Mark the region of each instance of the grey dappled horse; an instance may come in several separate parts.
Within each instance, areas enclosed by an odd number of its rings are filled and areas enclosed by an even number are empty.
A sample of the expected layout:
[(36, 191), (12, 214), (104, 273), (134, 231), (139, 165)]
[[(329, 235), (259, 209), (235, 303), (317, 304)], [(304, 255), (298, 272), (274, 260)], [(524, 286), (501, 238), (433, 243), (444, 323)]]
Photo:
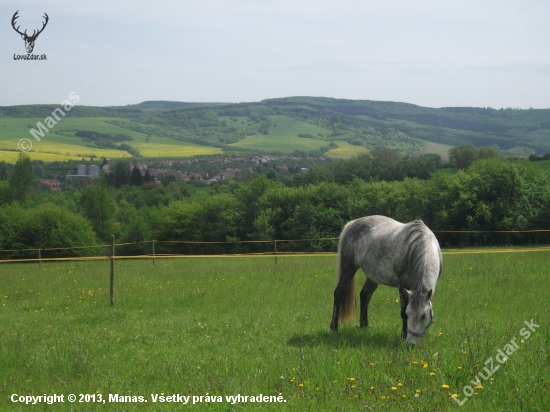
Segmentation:
[(340, 236), (338, 247), (338, 260), (336, 274), (337, 283), (334, 292), (334, 306), (331, 327), (331, 331), (338, 332), (338, 321), (348, 322), (355, 312), (355, 273), (360, 267), (368, 277), (360, 294), (361, 305), (360, 312), (360, 327), (368, 327), (368, 305), (373, 293), (380, 284), (399, 288), (402, 322), (402, 335), (407, 344), (417, 345), (433, 321), (433, 313), (431, 299), (438, 279), (442, 270), (442, 257), (438, 242), (432, 231), (420, 219), (404, 224), (387, 217), (375, 215), (361, 218), (347, 223)]

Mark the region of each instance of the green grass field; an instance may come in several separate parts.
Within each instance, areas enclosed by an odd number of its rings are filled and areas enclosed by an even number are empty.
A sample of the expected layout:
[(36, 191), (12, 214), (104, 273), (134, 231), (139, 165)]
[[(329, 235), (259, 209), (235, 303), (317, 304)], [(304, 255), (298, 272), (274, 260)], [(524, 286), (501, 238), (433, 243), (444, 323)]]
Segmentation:
[[(291, 153), (296, 150), (303, 151), (315, 150), (321, 147), (329, 144), (329, 140), (322, 140), (323, 138), (317, 135), (320, 133), (324, 136), (328, 136), (331, 131), (306, 122), (299, 121), (287, 116), (281, 115), (268, 116), (276, 126), (269, 127), (269, 135), (260, 134), (248, 136), (236, 143), (229, 145), (238, 148), (255, 149), (261, 151), (275, 151), (287, 153)], [(308, 138), (298, 137), (298, 134), (311, 134), (317, 138)], [(238, 122), (243, 127), (247, 126)], [(230, 127), (232, 123), (228, 121)]]
[[(291, 153), (296, 150), (301, 151), (309, 151), (318, 149), (321, 147), (326, 146), (331, 142), (326, 138), (332, 133), (330, 130), (305, 122), (299, 121), (290, 117), (282, 115), (277, 115), (273, 116), (269, 116), (273, 123), (277, 125), (269, 128), (269, 134), (265, 135), (261, 134), (248, 136), (236, 143), (229, 145), (238, 148), (242, 148), (253, 149), (261, 151)], [(343, 140), (338, 140), (333, 142), (339, 147), (328, 151), (324, 154), (330, 158), (341, 159), (345, 159), (357, 156), (361, 154), (368, 153), (368, 149), (364, 147), (352, 145)], [(246, 117), (235, 118), (229, 117), (224, 117), (230, 126), (249, 128), (254, 124), (246, 121)], [(310, 134), (316, 138), (307, 138), (299, 137), (298, 134)]]
[[(41, 270), (37, 264), (1, 264), (0, 269), (0, 410), (18, 410), (37, 408), (10, 401), (12, 394), (24, 395), (65, 394), (92, 394), (108, 401), (110, 395), (143, 396), (149, 403), (108, 404), (108, 410), (163, 411), (181, 410), (185, 405), (152, 402), (151, 394), (224, 397), (221, 403), (187, 405), (197, 410), (256, 410), (321, 411), (335, 410), (450, 411), (461, 409), (450, 395), (457, 394), (460, 401), (466, 399), (463, 410), (490, 411), (545, 411), (550, 403), (548, 372), (550, 366), (548, 280), (549, 252), (444, 255), (444, 271), (433, 300), (435, 320), (420, 347), (407, 351), (399, 337), (400, 323), (397, 289), (379, 287), (371, 302), (369, 330), (358, 330), (357, 323), (342, 326), (338, 335), (329, 332), (336, 257), (280, 257), (276, 266), (272, 257), (157, 259), (155, 267), (150, 260), (116, 260), (115, 306), (109, 307), (109, 262), (44, 263)], [(519, 346), (487, 381), (479, 377), (489, 357), (494, 357), (515, 337)], [(225, 403), (225, 396), (281, 395), (285, 403)], [(105, 404), (79, 403), (37, 406), (39, 410), (105, 410)], [(520, 344), (519, 333), (531, 319), (541, 326)], [(463, 393), (477, 374), (481, 383), (468, 398)], [(366, 276), (358, 273), (361, 286)]]

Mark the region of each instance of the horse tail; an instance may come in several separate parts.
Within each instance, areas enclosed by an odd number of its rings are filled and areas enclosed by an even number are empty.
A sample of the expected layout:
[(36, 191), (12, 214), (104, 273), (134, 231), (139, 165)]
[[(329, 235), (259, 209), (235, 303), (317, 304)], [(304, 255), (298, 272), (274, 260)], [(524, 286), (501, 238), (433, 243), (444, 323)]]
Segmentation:
[[(339, 309), (339, 321), (345, 323), (350, 321), (354, 317), (356, 309), (355, 288), (356, 290), (355, 281), (355, 272), (349, 282), (349, 284), (345, 295)], [(351, 224), (356, 221), (351, 221), (346, 224), (340, 236), (338, 244), (338, 258), (336, 270), (336, 285), (339, 284), (342, 273), (341, 267), (342, 259), (342, 245), (345, 235)]]

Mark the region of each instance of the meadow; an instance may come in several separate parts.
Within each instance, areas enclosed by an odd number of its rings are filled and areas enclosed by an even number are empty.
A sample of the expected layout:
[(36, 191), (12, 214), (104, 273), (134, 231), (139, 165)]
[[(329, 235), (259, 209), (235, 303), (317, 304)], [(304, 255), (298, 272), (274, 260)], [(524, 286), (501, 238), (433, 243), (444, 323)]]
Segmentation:
[[(16, 410), (180, 410), (185, 406), (171, 403), (152, 403), (151, 394), (216, 397), (224, 402), (202, 402), (186, 406), (197, 410), (338, 410), (445, 411), (450, 410), (525, 411), (546, 410), (550, 402), (548, 374), (550, 355), (548, 345), (550, 304), (547, 300), (549, 252), (444, 254), (444, 271), (433, 300), (435, 319), (420, 347), (408, 350), (401, 341), (398, 290), (382, 286), (374, 293), (369, 313), (370, 327), (360, 331), (357, 319), (351, 324), (341, 326), (339, 335), (329, 332), (336, 256), (307, 256), (279, 257), (276, 265), (272, 257), (250, 257), (157, 259), (154, 267), (151, 260), (117, 260), (115, 266), (115, 304), (109, 306), (109, 261), (44, 263), (4, 264), (0, 265), (0, 410)], [(9, 401), (12, 394), (39, 395), (56, 393), (100, 395), (107, 402), (27, 406)], [(520, 347), (486, 381), (479, 377), (487, 361), (515, 337)], [(227, 403), (225, 396), (282, 396), (284, 403)], [(143, 396), (149, 403), (109, 404), (109, 395)], [(531, 318), (540, 327), (519, 344), (519, 332)], [(478, 374), (479, 384), (469, 398), (462, 392)], [(462, 408), (451, 398), (454, 393), (463, 404)], [(366, 276), (357, 273), (361, 286)]]
[[(307, 151), (316, 150), (323, 146), (327, 146), (331, 141), (326, 138), (333, 132), (328, 129), (323, 128), (307, 122), (297, 120), (287, 116), (281, 115), (269, 116), (274, 125), (269, 128), (269, 135), (262, 134), (250, 135), (235, 143), (228, 145), (233, 147), (240, 148), (254, 149), (259, 151), (291, 153), (296, 150), (301, 151)], [(339, 148), (332, 149), (325, 154), (329, 157), (342, 158), (349, 158), (369, 151), (366, 148), (358, 146), (353, 146), (343, 140), (334, 142)], [(227, 117), (228, 126), (236, 125), (235, 127), (241, 126), (246, 127), (247, 123), (241, 123), (247, 118), (235, 118)], [(298, 137), (299, 133), (303, 135), (308, 134), (315, 138)]]

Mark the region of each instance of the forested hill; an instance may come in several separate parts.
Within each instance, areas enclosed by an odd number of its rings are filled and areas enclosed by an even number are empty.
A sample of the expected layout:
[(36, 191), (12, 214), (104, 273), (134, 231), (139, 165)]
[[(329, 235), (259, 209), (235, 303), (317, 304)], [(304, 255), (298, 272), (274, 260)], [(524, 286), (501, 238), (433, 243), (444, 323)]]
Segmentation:
[[(118, 107), (100, 107), (76, 106), (66, 115), (73, 117), (110, 117), (120, 119), (109, 122), (128, 129), (201, 144), (221, 147), (238, 142), (250, 135), (278, 135), (276, 128), (279, 119), (279, 132), (282, 119), (275, 116), (284, 116), (322, 128), (326, 132), (313, 134), (291, 129), (290, 123), (284, 123), (285, 133), (329, 142), (338, 140), (369, 149), (375, 149), (385, 146), (403, 153), (410, 153), (419, 149), (428, 141), (458, 146), (470, 143), (477, 147), (492, 146), (510, 154), (527, 155), (533, 152), (542, 154), (550, 152), (550, 109), (474, 108), (470, 107), (429, 108), (405, 103), (339, 99), (320, 97), (289, 97), (242, 103), (195, 103), (160, 101), (149, 101), (138, 104)], [(58, 105), (0, 106), (0, 117), (47, 117)]]
[(496, 145), (503, 151), (518, 146), (528, 147), (538, 152), (550, 152), (550, 109), (531, 109), (525, 110), (508, 108), (503, 109), (464, 107), (428, 108), (406, 103), (307, 97), (290, 97), (286, 98), (265, 100), (260, 103), (273, 107), (286, 107), (298, 111), (302, 108), (309, 108), (324, 113), (332, 113), (345, 119), (359, 119), (369, 123), (374, 127), (387, 127), (397, 130), (415, 138), (454, 145), (463, 145), (470, 142), (478, 147)]

